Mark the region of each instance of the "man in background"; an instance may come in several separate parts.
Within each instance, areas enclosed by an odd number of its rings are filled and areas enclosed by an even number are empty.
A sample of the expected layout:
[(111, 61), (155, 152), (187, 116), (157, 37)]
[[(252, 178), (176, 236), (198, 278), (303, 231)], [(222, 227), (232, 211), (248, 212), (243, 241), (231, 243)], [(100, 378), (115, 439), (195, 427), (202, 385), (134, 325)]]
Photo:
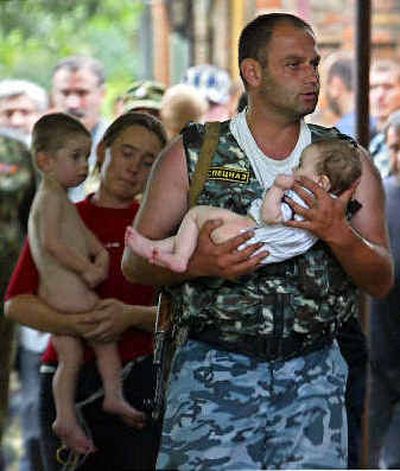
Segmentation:
[(372, 64), (370, 75), (370, 115), (376, 119), (376, 124), (378, 132), (370, 142), (369, 149), (371, 155), (382, 177), (385, 177), (390, 174), (390, 156), (385, 141), (385, 136), (383, 131), (386, 121), (392, 112), (400, 109), (400, 64), (394, 61), (385, 59), (386, 60), (379, 60)]
[[(355, 102), (355, 69), (354, 58), (349, 54), (342, 52), (332, 54), (327, 60), (326, 67), (326, 85), (325, 90), (328, 107), (337, 118), (335, 126), (339, 131), (356, 139), (356, 117)], [(371, 116), (370, 121), (370, 131), (373, 135), (375, 126), (375, 121)]]
[(170, 140), (178, 135), (185, 126), (190, 122), (203, 122), (204, 115), (208, 108), (207, 102), (196, 88), (185, 84), (177, 84), (168, 88), (165, 93), (162, 100), (160, 113), (162, 121), (166, 129), (168, 137)]
[(379, 299), (371, 299), (370, 304), (371, 313), (369, 317), (370, 327), (370, 368), (369, 413), (368, 429), (369, 435), (368, 447), (369, 455), (369, 468), (374, 469), (400, 469), (400, 450), (399, 446), (400, 424), (400, 328), (399, 307), (400, 285), (400, 219), (398, 215), (400, 206), (400, 110), (390, 115), (384, 130), (384, 136), (390, 159), (390, 175), (382, 179), (386, 196), (386, 205), (385, 209), (391, 245), (395, 266), (395, 285), (385, 298)]
[(87, 56), (76, 56), (66, 57), (56, 64), (53, 70), (52, 81), (52, 90), (51, 94), (52, 104), (55, 110), (67, 113), (80, 120), (92, 134), (92, 149), (89, 159), (89, 175), (85, 182), (75, 188), (71, 189), (69, 195), (71, 200), (75, 202), (82, 200), (86, 195), (97, 189), (99, 179), (95, 172), (96, 156), (96, 147), (109, 123), (106, 119), (102, 117), (101, 111), (106, 92), (105, 80), (106, 81), (104, 68), (101, 62), (94, 58)]
[(40, 86), (30, 81), (15, 79), (5, 79), (0, 81), (0, 127), (10, 129), (20, 135), (27, 145), (30, 145), (30, 136), (34, 124), (48, 108), (48, 96), (46, 91)]

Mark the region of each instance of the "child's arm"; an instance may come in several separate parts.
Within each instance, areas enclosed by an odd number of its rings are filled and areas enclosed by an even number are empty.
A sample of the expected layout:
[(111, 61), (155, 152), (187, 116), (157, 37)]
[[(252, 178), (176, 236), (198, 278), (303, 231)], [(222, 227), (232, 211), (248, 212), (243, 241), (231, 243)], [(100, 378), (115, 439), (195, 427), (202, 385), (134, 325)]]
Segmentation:
[(51, 198), (47, 198), (46, 203), (39, 212), (41, 233), (40, 235), (43, 246), (63, 267), (76, 273), (81, 276), (90, 269), (92, 264), (89, 259), (64, 242), (61, 236), (60, 229), (62, 225), (62, 207), (64, 203), (60, 197), (54, 192)]
[(85, 281), (91, 286), (95, 286), (102, 281), (106, 279), (108, 275), (109, 263), (109, 255), (106, 249), (94, 234), (85, 226), (84, 226), (88, 244), (89, 248), (89, 251), (92, 263), (92, 266), (90, 270), (83, 274)]
[(291, 188), (294, 182), (294, 177), (290, 175), (282, 175), (284, 174), (276, 176), (274, 183), (269, 190), (265, 194), (262, 206), (262, 219), (265, 224), (276, 224), (282, 222), (282, 215), (281, 210), (282, 198), (285, 191)]

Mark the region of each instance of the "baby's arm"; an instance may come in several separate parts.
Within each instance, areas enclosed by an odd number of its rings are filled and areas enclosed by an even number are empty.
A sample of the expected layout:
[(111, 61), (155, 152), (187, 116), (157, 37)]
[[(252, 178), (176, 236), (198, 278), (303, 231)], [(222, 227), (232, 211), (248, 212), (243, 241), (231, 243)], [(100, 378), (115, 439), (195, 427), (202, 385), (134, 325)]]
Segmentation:
[(294, 177), (290, 175), (286, 175), (280, 174), (275, 178), (274, 183), (271, 187), (266, 193), (264, 197), (262, 208), (262, 219), (265, 224), (276, 224), (282, 222), (282, 217), (281, 208), (282, 200), (284, 192), (291, 188), (294, 182)]
[[(89, 259), (64, 242), (61, 236), (60, 228), (62, 227), (62, 209), (64, 202), (55, 192), (51, 198), (46, 198), (46, 205), (43, 205), (38, 212), (38, 216), (40, 219), (40, 236), (44, 249), (49, 253), (65, 268), (76, 273), (81, 276), (88, 270), (90, 270), (92, 264)], [(35, 223), (33, 219), (33, 224)]]

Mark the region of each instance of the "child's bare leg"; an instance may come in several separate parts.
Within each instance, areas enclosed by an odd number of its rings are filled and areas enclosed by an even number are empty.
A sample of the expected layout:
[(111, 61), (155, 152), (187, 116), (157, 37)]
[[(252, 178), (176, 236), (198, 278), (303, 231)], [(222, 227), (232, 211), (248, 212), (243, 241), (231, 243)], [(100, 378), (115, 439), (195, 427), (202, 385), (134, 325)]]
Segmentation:
[(163, 251), (172, 252), (173, 248), (173, 238), (168, 238), (163, 240), (157, 241), (153, 241), (141, 235), (140, 233), (130, 226), (128, 226), (126, 230), (125, 237), (125, 245), (129, 246), (133, 252), (142, 257), (147, 259), (149, 262), (154, 263), (154, 255), (156, 251)]
[(74, 451), (82, 454), (86, 454), (95, 451), (96, 449), (92, 441), (86, 435), (80, 426), (76, 415), (74, 402), (76, 385), (80, 367), (82, 363), (82, 346), (80, 340), (70, 336), (53, 336), (52, 341), (55, 348), (58, 354), (59, 362), (56, 372), (53, 379), (53, 393), (56, 410), (56, 419), (53, 424), (52, 428), (55, 433), (64, 443), (69, 448)]
[(117, 415), (126, 423), (140, 429), (145, 425), (146, 415), (132, 407), (125, 399), (123, 395), (121, 371), (121, 365), (116, 343), (98, 343), (92, 345), (96, 355), (98, 366), (103, 383), (104, 395), (103, 408), (106, 412)]

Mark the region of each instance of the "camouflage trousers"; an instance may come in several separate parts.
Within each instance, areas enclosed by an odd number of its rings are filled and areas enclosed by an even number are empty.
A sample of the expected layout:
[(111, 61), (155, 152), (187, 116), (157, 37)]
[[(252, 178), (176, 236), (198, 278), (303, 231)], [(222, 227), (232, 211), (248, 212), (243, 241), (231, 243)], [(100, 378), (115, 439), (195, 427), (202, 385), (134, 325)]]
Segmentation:
[(178, 349), (174, 358), (167, 394), (167, 405), (164, 418), (162, 441), (156, 469), (203, 470), (286, 469), (347, 468), (347, 423), (344, 400), (347, 372), (347, 366), (336, 343), (320, 350), (285, 362), (264, 362), (242, 355), (214, 349), (204, 343), (191, 340)]

